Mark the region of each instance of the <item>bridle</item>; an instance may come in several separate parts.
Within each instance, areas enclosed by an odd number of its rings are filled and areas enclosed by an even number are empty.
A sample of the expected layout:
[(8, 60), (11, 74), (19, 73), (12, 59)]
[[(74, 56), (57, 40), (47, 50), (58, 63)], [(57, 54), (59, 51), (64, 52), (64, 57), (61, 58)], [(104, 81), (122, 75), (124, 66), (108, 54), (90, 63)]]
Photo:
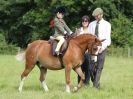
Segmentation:
[(91, 55), (96, 56), (98, 56), (98, 54), (94, 54), (93, 51), (94, 49), (95, 51), (94, 46), (96, 46), (96, 51), (97, 50), (96, 52), (99, 50), (97, 45), (95, 43), (95, 42), (92, 43), (88, 43), (88, 47), (90, 44), (90, 48), (92, 49), (88, 49)]

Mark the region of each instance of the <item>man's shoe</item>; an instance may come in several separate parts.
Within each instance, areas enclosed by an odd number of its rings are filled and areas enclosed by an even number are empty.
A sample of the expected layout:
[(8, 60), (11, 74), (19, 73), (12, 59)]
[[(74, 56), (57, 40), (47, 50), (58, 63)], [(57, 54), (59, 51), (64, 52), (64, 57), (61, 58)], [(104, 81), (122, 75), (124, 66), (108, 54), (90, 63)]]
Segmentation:
[(97, 84), (93, 84), (93, 85), (96, 89), (100, 90), (100, 84), (95, 85)]

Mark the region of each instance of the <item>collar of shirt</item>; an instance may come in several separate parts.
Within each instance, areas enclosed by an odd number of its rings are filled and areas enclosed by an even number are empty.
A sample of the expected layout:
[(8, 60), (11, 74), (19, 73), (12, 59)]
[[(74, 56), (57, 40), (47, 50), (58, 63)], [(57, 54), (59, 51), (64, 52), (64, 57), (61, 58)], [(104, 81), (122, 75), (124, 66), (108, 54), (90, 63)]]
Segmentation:
[[(105, 20), (102, 18), (98, 23), (100, 24), (101, 23)], [(96, 22), (97, 24), (97, 21)]]

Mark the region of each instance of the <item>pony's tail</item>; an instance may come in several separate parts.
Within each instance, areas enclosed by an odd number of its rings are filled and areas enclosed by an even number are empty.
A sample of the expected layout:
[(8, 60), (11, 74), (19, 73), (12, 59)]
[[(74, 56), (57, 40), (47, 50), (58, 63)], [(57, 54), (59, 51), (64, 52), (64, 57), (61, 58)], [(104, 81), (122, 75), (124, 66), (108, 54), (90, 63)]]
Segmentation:
[(21, 52), (16, 55), (16, 60), (24, 62), (25, 60), (25, 51), (23, 52)]

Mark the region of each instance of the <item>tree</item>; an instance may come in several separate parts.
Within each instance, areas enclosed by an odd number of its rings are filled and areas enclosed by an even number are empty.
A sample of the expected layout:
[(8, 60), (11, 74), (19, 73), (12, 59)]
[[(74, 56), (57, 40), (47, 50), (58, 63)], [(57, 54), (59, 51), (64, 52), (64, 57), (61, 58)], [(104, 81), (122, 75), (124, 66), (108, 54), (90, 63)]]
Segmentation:
[(97, 7), (101, 7), (104, 11), (105, 18), (112, 24), (112, 41), (114, 46), (118, 46), (122, 47), (127, 46), (133, 46), (133, 36), (132, 32), (133, 28), (133, 18), (132, 20), (133, 12), (133, 0), (16, 0), (0, 0), (0, 29), (5, 37), (7, 42), (10, 43), (15, 44), (18, 46), (22, 47), (26, 47), (28, 43), (38, 39), (49, 39), (49, 36), (53, 34), (53, 30), (52, 32), (49, 26), (50, 19), (51, 20), (54, 16), (54, 10), (55, 10), (57, 6), (62, 5), (66, 7), (68, 13), (67, 14), (65, 18), (65, 20), (69, 26), (75, 32), (75, 28), (79, 27), (81, 25), (80, 21), (82, 16), (84, 15), (88, 15), (92, 22), (93, 18), (92, 15), (92, 11)]

